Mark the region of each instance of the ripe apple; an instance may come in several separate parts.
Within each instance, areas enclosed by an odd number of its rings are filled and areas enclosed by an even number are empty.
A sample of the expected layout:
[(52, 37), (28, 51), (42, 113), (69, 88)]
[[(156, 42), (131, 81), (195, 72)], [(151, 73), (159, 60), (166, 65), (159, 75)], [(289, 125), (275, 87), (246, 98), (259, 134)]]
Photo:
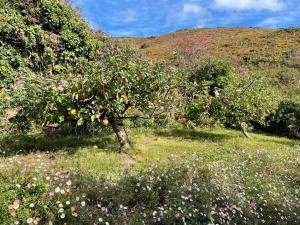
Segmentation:
[(135, 78), (136, 81), (140, 81), (141, 80), (141, 76), (139, 75), (138, 74)]
[(108, 126), (109, 123), (108, 119), (105, 119), (101, 121), (102, 125), (104, 126)]
[(186, 117), (182, 117), (181, 119), (180, 117), (180, 122), (184, 124), (188, 122), (188, 119)]

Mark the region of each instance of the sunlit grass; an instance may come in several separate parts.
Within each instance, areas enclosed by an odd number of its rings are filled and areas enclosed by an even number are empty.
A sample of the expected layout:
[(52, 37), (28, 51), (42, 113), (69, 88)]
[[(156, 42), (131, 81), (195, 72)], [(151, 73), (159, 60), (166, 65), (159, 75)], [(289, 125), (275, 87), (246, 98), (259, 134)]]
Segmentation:
[(200, 220), (205, 224), (216, 220), (220, 224), (227, 224), (231, 220), (236, 220), (238, 224), (272, 224), (278, 220), (278, 224), (296, 224), (299, 219), (297, 212), (300, 208), (299, 200), (300, 196), (300, 151), (297, 145), (300, 141), (259, 134), (252, 134), (250, 139), (246, 138), (238, 131), (213, 128), (192, 130), (178, 129), (152, 130), (136, 129), (129, 131), (133, 147), (127, 154), (118, 154), (114, 134), (107, 134), (79, 137), (58, 137), (46, 138), (41, 135), (28, 136), (12, 139), (3, 139), (0, 163), (1, 194), (0, 199), (0, 224), (12, 224), (16, 222), (27, 224), (47, 224), (48, 222), (74, 224), (95, 224), (120, 224), (120, 221), (127, 221), (127, 224), (157, 224), (161, 220), (165, 224), (184, 224), (184, 220), (188, 224), (198, 224)]

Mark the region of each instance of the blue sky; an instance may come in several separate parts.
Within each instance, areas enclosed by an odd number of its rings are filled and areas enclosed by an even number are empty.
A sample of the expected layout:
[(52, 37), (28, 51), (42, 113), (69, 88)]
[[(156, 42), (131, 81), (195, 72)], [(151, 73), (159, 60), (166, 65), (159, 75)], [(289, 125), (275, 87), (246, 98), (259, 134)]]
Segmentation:
[(142, 37), (163, 34), (186, 28), (221, 27), (229, 27), (244, 26), (276, 28), (283, 27), (300, 26), (300, 0), (72, 0), (72, 5), (80, 7), (83, 15), (93, 28), (98, 28), (108, 33), (113, 36), (138, 36)]

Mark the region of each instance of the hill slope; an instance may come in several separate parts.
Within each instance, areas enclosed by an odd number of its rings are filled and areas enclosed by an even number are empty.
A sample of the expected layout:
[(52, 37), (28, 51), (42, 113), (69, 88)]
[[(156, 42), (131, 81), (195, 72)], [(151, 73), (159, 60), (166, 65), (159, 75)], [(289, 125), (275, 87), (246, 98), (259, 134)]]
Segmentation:
[(216, 59), (225, 59), (234, 65), (240, 74), (247, 74), (251, 73), (270, 78), (272, 82), (287, 91), (292, 89), (295, 96), (299, 94), (300, 68), (300, 29), (282, 29), (278, 30), (270, 29), (248, 28), (218, 28), (214, 29), (206, 29), (184, 30), (179, 31), (162, 36), (145, 38), (123, 38), (122, 40), (126, 42), (131, 43), (143, 53), (146, 58), (155, 61), (162, 59), (174, 59), (173, 53), (176, 52), (185, 56), (191, 64), (199, 64), (212, 58)]

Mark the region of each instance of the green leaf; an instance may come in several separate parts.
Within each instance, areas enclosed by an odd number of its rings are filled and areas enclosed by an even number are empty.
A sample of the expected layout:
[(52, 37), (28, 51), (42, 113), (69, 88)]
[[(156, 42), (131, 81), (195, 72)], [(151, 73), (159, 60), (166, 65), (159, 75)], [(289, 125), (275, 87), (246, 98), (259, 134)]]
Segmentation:
[(77, 126), (82, 126), (84, 124), (84, 120), (85, 119), (81, 118), (77, 121)]
[(59, 122), (62, 123), (66, 120), (65, 119), (64, 115), (60, 115), (62, 116), (59, 116)]

